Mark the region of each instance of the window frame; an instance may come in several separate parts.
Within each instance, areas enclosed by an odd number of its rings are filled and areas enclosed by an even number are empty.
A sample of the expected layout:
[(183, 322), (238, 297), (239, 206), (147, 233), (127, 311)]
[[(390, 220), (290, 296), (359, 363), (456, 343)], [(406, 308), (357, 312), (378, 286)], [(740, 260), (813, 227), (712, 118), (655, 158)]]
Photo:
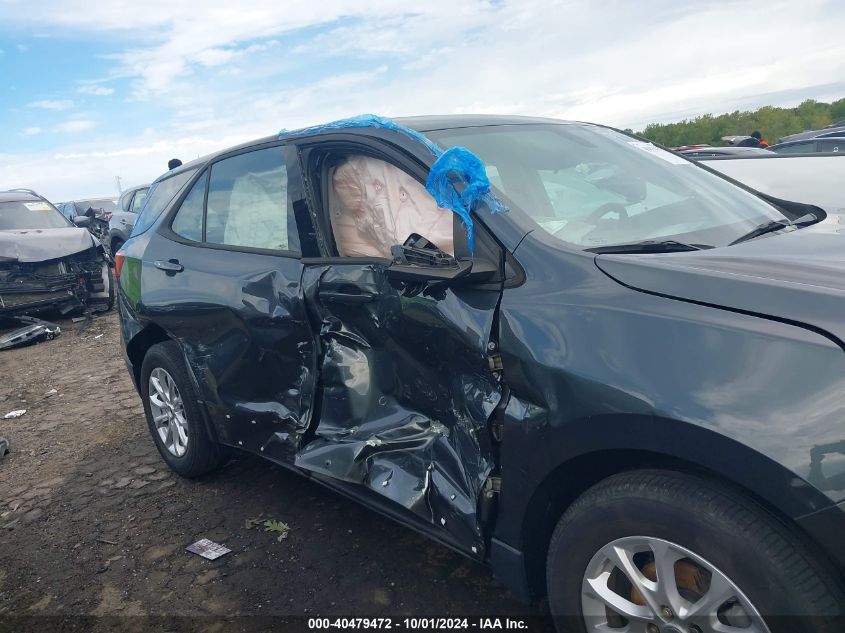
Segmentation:
[(149, 186), (145, 188), (137, 189), (133, 192), (130, 200), (128, 206), (127, 212), (138, 215), (141, 209), (135, 207), (136, 201), (140, 192), (144, 190), (145, 198), (149, 191)]
[(129, 238), (134, 238), (151, 231), (159, 233), (162, 226), (175, 207), (181, 205), (181, 201), (184, 197), (184, 192), (189, 191), (192, 187), (197, 178), (198, 174), (202, 174), (202, 165), (193, 165), (186, 167), (173, 174), (167, 173), (166, 177), (162, 176), (149, 185), (147, 193), (147, 197), (149, 197), (150, 190), (155, 185), (177, 177), (181, 174), (187, 172), (193, 172), (173, 198), (164, 207), (150, 224), (139, 233), (135, 233), (135, 228), (141, 218), (141, 212), (146, 206), (147, 199), (144, 202), (144, 207), (135, 214), (136, 218), (130, 231)]
[[(161, 224), (166, 227), (168, 231), (185, 243), (192, 244), (201, 244), (205, 242), (206, 205), (208, 194), (208, 183), (210, 171), (210, 165), (200, 171), (198, 178), (190, 183), (185, 192), (173, 209), (168, 211), (168, 215)], [(176, 232), (172, 226), (182, 207), (184, 202), (202, 178), (204, 179), (200, 229), (201, 237), (201, 241), (193, 240)]]
[[(392, 259), (382, 257), (340, 256), (331, 223), (330, 212), (326, 203), (328, 192), (323, 171), (325, 167), (316, 163), (318, 159), (334, 155), (361, 155), (384, 161), (400, 169), (424, 185), (430, 169), (415, 156), (391, 145), (372, 142), (362, 136), (337, 134), (330, 138), (306, 139), (297, 144), (302, 169), (309, 176), (304, 180), (307, 184), (305, 193), (314, 222), (321, 253), (317, 256), (303, 257), (303, 264), (329, 264), (334, 263), (391, 265)], [(453, 240), (456, 260), (471, 259), (467, 243), (466, 232), (458, 215), (452, 212)], [(319, 183), (319, 190), (315, 190), (315, 183)], [(475, 222), (477, 236), (479, 223)]]
[[(217, 250), (276, 256), (295, 259), (301, 259), (303, 254), (298, 250), (291, 250), (270, 249), (206, 242), (206, 221), (210, 176), (213, 165), (227, 159), (253, 152), (276, 147), (285, 147), (289, 145), (287, 142), (274, 140), (232, 150), (219, 155), (206, 162), (199, 171), (197, 177), (188, 183), (184, 190), (167, 211), (157, 230), (158, 234), (170, 240), (187, 246)], [(172, 224), (185, 199), (191, 191), (200, 178), (205, 178), (202, 219), (202, 235), (203, 241), (199, 242), (186, 238), (173, 231)], [(290, 168), (289, 154), (285, 151), (284, 156), (288, 182), (287, 196), (291, 202), (291, 211), (294, 201), (291, 192), (291, 177), (293, 172)], [(296, 229), (296, 236), (301, 248), (302, 236), (302, 231), (295, 213), (293, 218)]]
[[(845, 141), (840, 137), (830, 137), (826, 138), (818, 138), (818, 152), (831, 154), (836, 153), (845, 153)], [(825, 144), (835, 145), (837, 149), (825, 149)]]

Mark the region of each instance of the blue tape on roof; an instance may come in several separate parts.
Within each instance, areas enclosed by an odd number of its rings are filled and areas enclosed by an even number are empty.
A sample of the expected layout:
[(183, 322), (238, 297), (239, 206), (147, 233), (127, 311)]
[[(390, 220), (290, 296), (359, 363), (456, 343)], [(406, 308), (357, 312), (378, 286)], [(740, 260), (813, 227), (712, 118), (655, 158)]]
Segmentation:
[[(425, 145), (437, 158), (432, 166), (425, 185), (427, 191), (436, 201), (440, 207), (450, 209), (460, 217), (467, 231), (469, 252), (474, 253), (474, 232), (471, 211), (480, 203), (486, 205), (490, 213), (507, 212), (508, 208), (499, 201), (490, 191), (490, 183), (481, 159), (465, 147), (453, 147), (444, 151), (420, 132), (398, 124), (390, 119), (371, 114), (363, 114), (357, 116), (292, 131), (282, 130), (278, 133), (280, 138), (287, 138), (310, 135), (335, 130), (366, 127), (391, 130), (409, 137)], [(459, 183), (465, 186), (460, 194), (454, 186)]]
[(279, 134), (280, 138), (294, 137), (315, 134), (323, 132), (348, 128), (356, 128), (367, 127), (391, 130), (405, 135), (424, 144), (434, 155), (440, 155), (443, 151), (429, 139), (419, 132), (410, 128), (399, 125), (390, 119), (372, 114), (363, 114), (327, 123), (291, 131), (281, 130)]

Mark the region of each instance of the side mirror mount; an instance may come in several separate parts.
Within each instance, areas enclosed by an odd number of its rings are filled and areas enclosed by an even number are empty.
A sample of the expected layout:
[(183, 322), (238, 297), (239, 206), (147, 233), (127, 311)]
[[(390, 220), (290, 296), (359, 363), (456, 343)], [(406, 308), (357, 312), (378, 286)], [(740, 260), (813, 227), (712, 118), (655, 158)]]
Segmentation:
[(86, 216), (76, 216), (71, 220), (77, 227), (82, 228), (87, 228), (91, 222), (91, 218)]
[(391, 247), (393, 261), (387, 272), (389, 277), (400, 281), (426, 283), (466, 281), (471, 282), (483, 281), (495, 273), (495, 266), (488, 266), (485, 261), (459, 260), (441, 250), (427, 239), (413, 233), (404, 244)]

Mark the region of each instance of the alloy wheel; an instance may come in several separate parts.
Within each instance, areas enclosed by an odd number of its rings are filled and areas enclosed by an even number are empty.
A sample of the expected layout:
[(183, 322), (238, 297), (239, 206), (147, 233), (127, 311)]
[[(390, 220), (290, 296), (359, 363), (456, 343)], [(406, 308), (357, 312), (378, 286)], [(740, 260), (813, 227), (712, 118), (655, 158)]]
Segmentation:
[(149, 399), (150, 409), (157, 433), (163, 444), (170, 453), (177, 457), (181, 457), (186, 453), (188, 444), (188, 432), (184, 406), (181, 395), (172, 377), (164, 368), (157, 367), (152, 370), (149, 379)]
[(714, 565), (690, 550), (665, 540), (651, 537), (635, 536), (618, 539), (602, 547), (589, 562), (582, 581), (582, 609), (588, 630), (633, 633), (770, 633), (761, 615), (735, 583)]

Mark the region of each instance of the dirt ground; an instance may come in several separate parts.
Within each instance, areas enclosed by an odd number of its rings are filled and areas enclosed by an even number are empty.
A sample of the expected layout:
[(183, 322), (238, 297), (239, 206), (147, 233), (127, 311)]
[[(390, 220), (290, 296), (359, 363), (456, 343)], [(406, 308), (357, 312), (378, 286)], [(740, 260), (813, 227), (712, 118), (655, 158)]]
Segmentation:
[[(57, 339), (27, 348), (0, 352), (0, 435), (9, 438), (12, 453), (0, 461), (0, 630), (113, 630), (139, 623), (141, 630), (277, 630), (277, 616), (533, 616), (537, 611), (516, 601), (486, 569), (322, 487), (256, 457), (240, 454), (221, 471), (202, 480), (186, 481), (172, 474), (161, 460), (148, 433), (141, 404), (121, 358), (116, 311), (96, 319), (80, 333), (78, 324), (60, 320), (64, 332)], [(232, 552), (212, 562), (184, 551), (187, 545), (203, 537), (225, 544)], [(277, 519), (291, 526), (285, 541), (249, 519)], [(22, 417), (5, 420), (2, 415), (17, 408), (28, 410)]]

